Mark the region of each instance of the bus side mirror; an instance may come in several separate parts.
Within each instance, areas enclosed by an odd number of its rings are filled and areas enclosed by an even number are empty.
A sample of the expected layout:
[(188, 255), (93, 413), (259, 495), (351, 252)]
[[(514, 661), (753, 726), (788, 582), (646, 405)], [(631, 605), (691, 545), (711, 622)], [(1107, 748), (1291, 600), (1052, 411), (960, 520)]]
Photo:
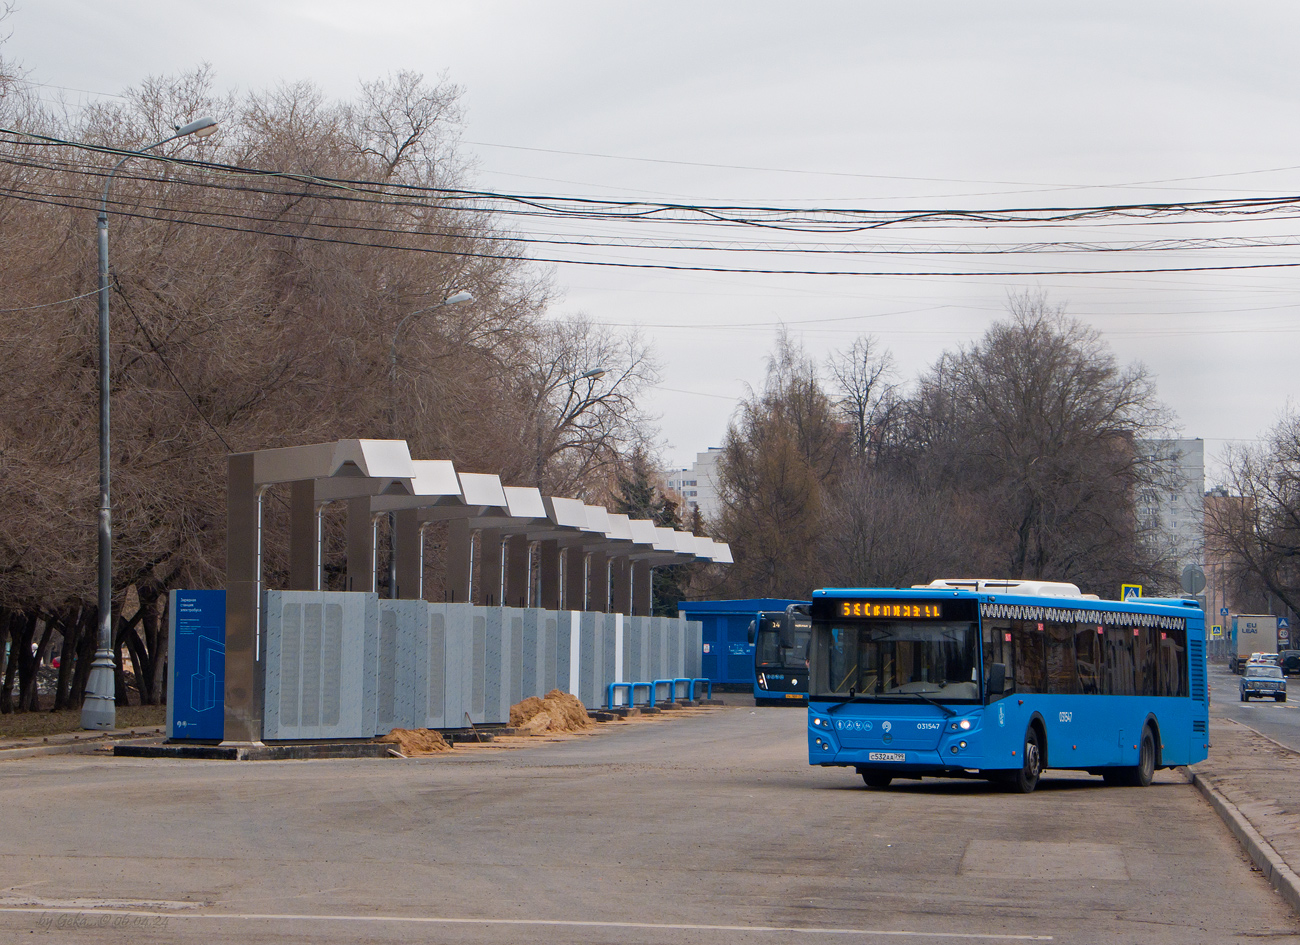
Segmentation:
[(1004, 663), (990, 663), (987, 684), (987, 695), (999, 695), (1003, 693), (1005, 689), (1006, 667)]
[(748, 627), (748, 642), (750, 645), (754, 645), (756, 638), (756, 621), (751, 621)]

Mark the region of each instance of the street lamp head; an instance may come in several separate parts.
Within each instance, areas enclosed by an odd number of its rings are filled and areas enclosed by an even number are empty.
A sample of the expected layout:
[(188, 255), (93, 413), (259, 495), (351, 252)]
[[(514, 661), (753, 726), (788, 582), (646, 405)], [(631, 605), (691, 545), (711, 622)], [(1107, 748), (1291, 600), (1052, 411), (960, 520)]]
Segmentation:
[(443, 305), (450, 305), (464, 302), (473, 301), (473, 297), (471, 293), (467, 291), (460, 291), (444, 300)]
[(175, 126), (176, 136), (181, 137), (192, 135), (201, 138), (207, 137), (217, 130), (218, 122), (210, 117), (203, 117), (181, 126)]
[(577, 380), (582, 380), (587, 379), (594, 380), (598, 380), (604, 376), (606, 372), (603, 368), (597, 368), (588, 371), (580, 375), (578, 375)]

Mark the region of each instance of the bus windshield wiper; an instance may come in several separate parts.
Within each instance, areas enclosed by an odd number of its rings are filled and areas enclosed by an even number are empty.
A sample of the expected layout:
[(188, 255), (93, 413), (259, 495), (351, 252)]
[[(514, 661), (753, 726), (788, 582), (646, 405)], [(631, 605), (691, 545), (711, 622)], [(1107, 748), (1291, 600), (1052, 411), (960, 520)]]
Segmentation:
[(875, 697), (868, 695), (855, 695), (836, 700), (827, 710), (828, 714), (834, 714), (836, 710), (844, 705), (857, 702), (872, 702), (876, 701)]
[(908, 695), (913, 695), (938, 708), (945, 713), (947, 717), (955, 716), (957, 712), (942, 704), (932, 699), (920, 691), (916, 691)]

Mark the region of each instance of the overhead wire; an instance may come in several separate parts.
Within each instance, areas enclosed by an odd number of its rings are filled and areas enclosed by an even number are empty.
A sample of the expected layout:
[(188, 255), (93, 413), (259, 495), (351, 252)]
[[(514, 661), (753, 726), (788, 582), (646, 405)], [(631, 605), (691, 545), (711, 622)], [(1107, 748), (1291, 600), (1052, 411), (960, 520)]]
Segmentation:
[[(1300, 197), (1285, 195), (1068, 207), (888, 210), (846, 207), (802, 208), (724, 204), (701, 205), (498, 192), (397, 182), (370, 181), (243, 167), (175, 155), (155, 155), (2, 129), (0, 143), (84, 150), (163, 162), (175, 171), (167, 184), (281, 200), (310, 200), (345, 208), (365, 206), (427, 214), (471, 212), (477, 221), (502, 216), (545, 218), (550, 226), (654, 222), (688, 228), (741, 226), (790, 233), (845, 236), (892, 227), (1098, 226), (1118, 222), (1161, 225), (1245, 220), (1279, 222), (1300, 218)], [(1300, 267), (1297, 261), (1227, 261), (1223, 263), (1085, 268), (1081, 267), (901, 269), (682, 264), (642, 258), (611, 258), (610, 251), (661, 251), (818, 256), (987, 257), (1033, 253), (1108, 254), (1287, 249), (1300, 244), (1297, 235), (1203, 236), (1119, 242), (1081, 239), (1004, 243), (845, 245), (702, 240), (687, 237), (567, 236), (563, 233), (400, 226), (337, 214), (296, 215), (288, 208), (268, 208), (260, 213), (246, 206), (184, 207), (119, 197), (112, 202), (116, 215), (270, 236), (363, 247), (488, 259), (677, 272), (788, 275), (973, 278), (1043, 276), (1150, 275), (1197, 272), (1262, 271)], [(10, 198), (85, 210), (93, 209), (90, 194), (24, 189), (16, 184), (0, 189)], [(23, 159), (12, 154), (0, 156), (0, 162), (21, 168), (94, 177), (108, 172), (94, 163)], [(416, 243), (430, 238), (547, 248), (548, 256)], [(122, 173), (118, 178), (156, 185), (158, 179), (142, 173)]]

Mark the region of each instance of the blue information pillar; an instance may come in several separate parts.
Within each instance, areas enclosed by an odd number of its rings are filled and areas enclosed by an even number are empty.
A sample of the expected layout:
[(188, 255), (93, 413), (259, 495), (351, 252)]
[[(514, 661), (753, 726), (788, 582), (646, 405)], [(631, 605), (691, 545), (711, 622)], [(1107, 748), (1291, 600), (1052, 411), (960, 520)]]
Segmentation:
[(167, 727), (169, 738), (187, 740), (221, 740), (224, 735), (225, 617), (225, 590), (175, 590), (170, 592), (168, 656)]

